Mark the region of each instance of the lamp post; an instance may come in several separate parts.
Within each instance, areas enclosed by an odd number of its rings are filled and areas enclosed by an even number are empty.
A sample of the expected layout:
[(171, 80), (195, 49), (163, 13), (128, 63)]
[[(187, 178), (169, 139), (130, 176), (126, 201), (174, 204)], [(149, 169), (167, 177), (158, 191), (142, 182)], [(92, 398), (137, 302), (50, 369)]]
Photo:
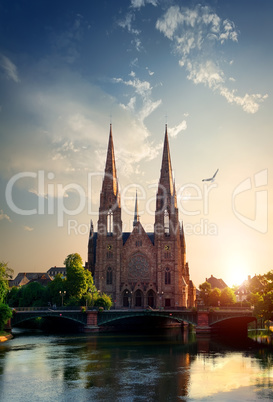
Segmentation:
[(129, 298), (128, 296), (129, 304), (129, 310), (132, 306), (132, 292), (133, 291), (129, 292)]
[(63, 299), (66, 294), (66, 291), (59, 291), (59, 293), (62, 299), (62, 308), (63, 306)]
[(131, 304), (132, 292), (131, 292), (127, 290), (125, 292), (126, 296), (128, 299), (128, 306), (126, 306), (130, 309), (131, 308)]

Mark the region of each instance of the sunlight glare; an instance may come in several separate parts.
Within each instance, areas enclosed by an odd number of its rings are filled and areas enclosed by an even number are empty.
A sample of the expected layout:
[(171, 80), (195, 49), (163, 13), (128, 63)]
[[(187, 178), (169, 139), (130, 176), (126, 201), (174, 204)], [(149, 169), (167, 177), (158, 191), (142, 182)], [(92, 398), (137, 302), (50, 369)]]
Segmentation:
[(231, 257), (227, 267), (228, 271), (227, 276), (227, 285), (231, 287), (234, 285), (241, 285), (248, 278), (249, 270), (246, 262), (244, 258), (240, 256), (233, 256)]

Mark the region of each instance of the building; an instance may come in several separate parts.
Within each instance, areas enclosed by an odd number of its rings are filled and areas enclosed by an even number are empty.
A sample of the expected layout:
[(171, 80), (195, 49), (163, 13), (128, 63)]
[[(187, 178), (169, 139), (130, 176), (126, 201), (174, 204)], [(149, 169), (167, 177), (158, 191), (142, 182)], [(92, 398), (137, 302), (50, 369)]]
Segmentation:
[(255, 276), (251, 278), (250, 274), (249, 276), (248, 274), (248, 279), (243, 282), (238, 288), (235, 292), (235, 294), (237, 302), (242, 302), (246, 300), (251, 293), (255, 293), (260, 292), (263, 290), (263, 285), (260, 280), (255, 274)]
[(195, 305), (196, 291), (195, 287), (190, 279), (189, 268), (186, 258), (186, 247), (183, 226), (179, 221), (175, 186), (173, 178), (167, 129), (166, 125), (162, 162), (160, 176), (156, 198), (156, 207), (153, 233), (146, 233), (140, 221), (138, 214), (138, 202), (136, 194), (134, 219), (132, 232), (122, 232), (121, 203), (117, 176), (112, 131), (111, 124), (104, 176), (100, 196), (99, 216), (97, 233), (91, 223), (88, 250), (88, 268), (92, 273), (97, 289), (111, 295), (116, 308), (128, 307), (137, 308), (144, 308), (148, 306), (155, 308), (163, 307), (174, 308), (190, 307)]
[(55, 275), (61, 274), (61, 275), (62, 278), (66, 278), (66, 267), (59, 267), (53, 266), (55, 267), (51, 267), (47, 272), (47, 274), (51, 276), (53, 279), (57, 276)]
[(226, 283), (221, 279), (219, 279), (211, 275), (211, 277), (210, 278), (206, 278), (206, 282), (210, 283), (211, 287), (211, 289), (217, 288), (221, 290), (222, 290), (227, 287), (228, 287)]
[(15, 279), (9, 281), (9, 286), (11, 287), (15, 286), (18, 287), (23, 286), (31, 282), (38, 282), (44, 286), (45, 286), (52, 281), (52, 279), (48, 273), (40, 272), (28, 272), (26, 273), (18, 273)]

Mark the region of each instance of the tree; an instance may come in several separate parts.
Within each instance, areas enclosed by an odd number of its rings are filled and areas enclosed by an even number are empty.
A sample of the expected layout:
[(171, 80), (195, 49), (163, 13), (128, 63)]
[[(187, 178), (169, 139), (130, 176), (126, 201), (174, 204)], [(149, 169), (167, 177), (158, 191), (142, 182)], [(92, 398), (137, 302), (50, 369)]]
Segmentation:
[(7, 293), (8, 295), (9, 285), (8, 280), (12, 278), (13, 274), (13, 270), (7, 266), (9, 265), (8, 264), (2, 261), (1, 263), (0, 261), (0, 303), (3, 303), (5, 300)]
[(40, 283), (36, 282), (30, 282), (22, 287), (21, 298), (20, 296), (19, 302), (19, 306), (22, 307), (39, 307), (47, 305), (48, 299), (48, 295), (47, 288), (41, 285)]
[(263, 323), (268, 320), (272, 320), (273, 316), (273, 270), (272, 270), (263, 275), (255, 276), (250, 280), (249, 289), (251, 293), (247, 296), (247, 300), (254, 306), (254, 314), (257, 318), (261, 319), (261, 324), (263, 327)]
[(8, 293), (9, 288), (7, 283), (8, 282), (4, 280), (0, 280), (0, 303), (3, 303), (5, 301), (6, 297), (6, 296)]
[(15, 287), (12, 287), (7, 296), (7, 304), (11, 307), (18, 307), (19, 305), (19, 297), (20, 289), (14, 286)]
[(220, 300), (221, 306), (228, 306), (236, 303), (236, 297), (234, 292), (231, 288), (225, 287), (221, 292), (221, 296)]
[(97, 298), (96, 299), (94, 303), (94, 306), (98, 307), (102, 307), (106, 310), (109, 310), (112, 305), (112, 301), (110, 296), (104, 293)]
[(57, 274), (54, 279), (53, 281), (52, 281), (47, 285), (49, 293), (49, 299), (52, 304), (61, 305), (62, 299), (60, 292), (62, 292), (66, 291), (66, 280), (62, 278), (61, 274)]
[(78, 253), (74, 253), (67, 256), (64, 262), (66, 266), (67, 272), (67, 279), (66, 283), (67, 289), (69, 296), (80, 300), (83, 296), (93, 284), (93, 279), (91, 273), (83, 267), (83, 263), (81, 257)]
[(0, 304), (0, 331), (2, 331), (3, 330), (5, 325), (11, 317), (12, 315), (12, 311), (7, 304), (1, 303)]
[(209, 304), (209, 299), (211, 292), (211, 284), (207, 282), (205, 282), (200, 285), (199, 284), (200, 293), (200, 297), (203, 301), (206, 306)]
[(12, 279), (14, 272), (9, 266), (8, 268), (8, 263), (6, 263), (2, 261), (1, 263), (0, 261), (0, 279), (7, 280), (8, 280)]
[(212, 306), (218, 306), (221, 299), (221, 290), (218, 288), (214, 288), (211, 292), (209, 298), (209, 304)]

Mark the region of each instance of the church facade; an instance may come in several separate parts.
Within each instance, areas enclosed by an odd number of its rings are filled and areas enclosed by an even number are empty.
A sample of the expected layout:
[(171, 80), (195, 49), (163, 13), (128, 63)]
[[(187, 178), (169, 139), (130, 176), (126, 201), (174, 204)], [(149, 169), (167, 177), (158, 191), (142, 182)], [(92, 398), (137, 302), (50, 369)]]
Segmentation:
[(138, 204), (136, 195), (134, 219), (132, 232), (122, 232), (121, 203), (117, 177), (112, 130), (111, 124), (104, 176), (100, 197), (99, 217), (96, 233), (91, 222), (88, 246), (88, 268), (92, 273), (96, 287), (101, 291), (111, 295), (115, 308), (145, 308), (149, 306), (153, 308), (179, 308), (195, 306), (196, 290), (190, 278), (189, 267), (186, 261), (186, 246), (183, 228), (179, 221), (175, 187), (173, 178), (167, 129), (166, 125), (164, 144), (160, 176), (156, 198), (156, 207), (153, 233), (146, 233), (140, 221), (138, 214)]

